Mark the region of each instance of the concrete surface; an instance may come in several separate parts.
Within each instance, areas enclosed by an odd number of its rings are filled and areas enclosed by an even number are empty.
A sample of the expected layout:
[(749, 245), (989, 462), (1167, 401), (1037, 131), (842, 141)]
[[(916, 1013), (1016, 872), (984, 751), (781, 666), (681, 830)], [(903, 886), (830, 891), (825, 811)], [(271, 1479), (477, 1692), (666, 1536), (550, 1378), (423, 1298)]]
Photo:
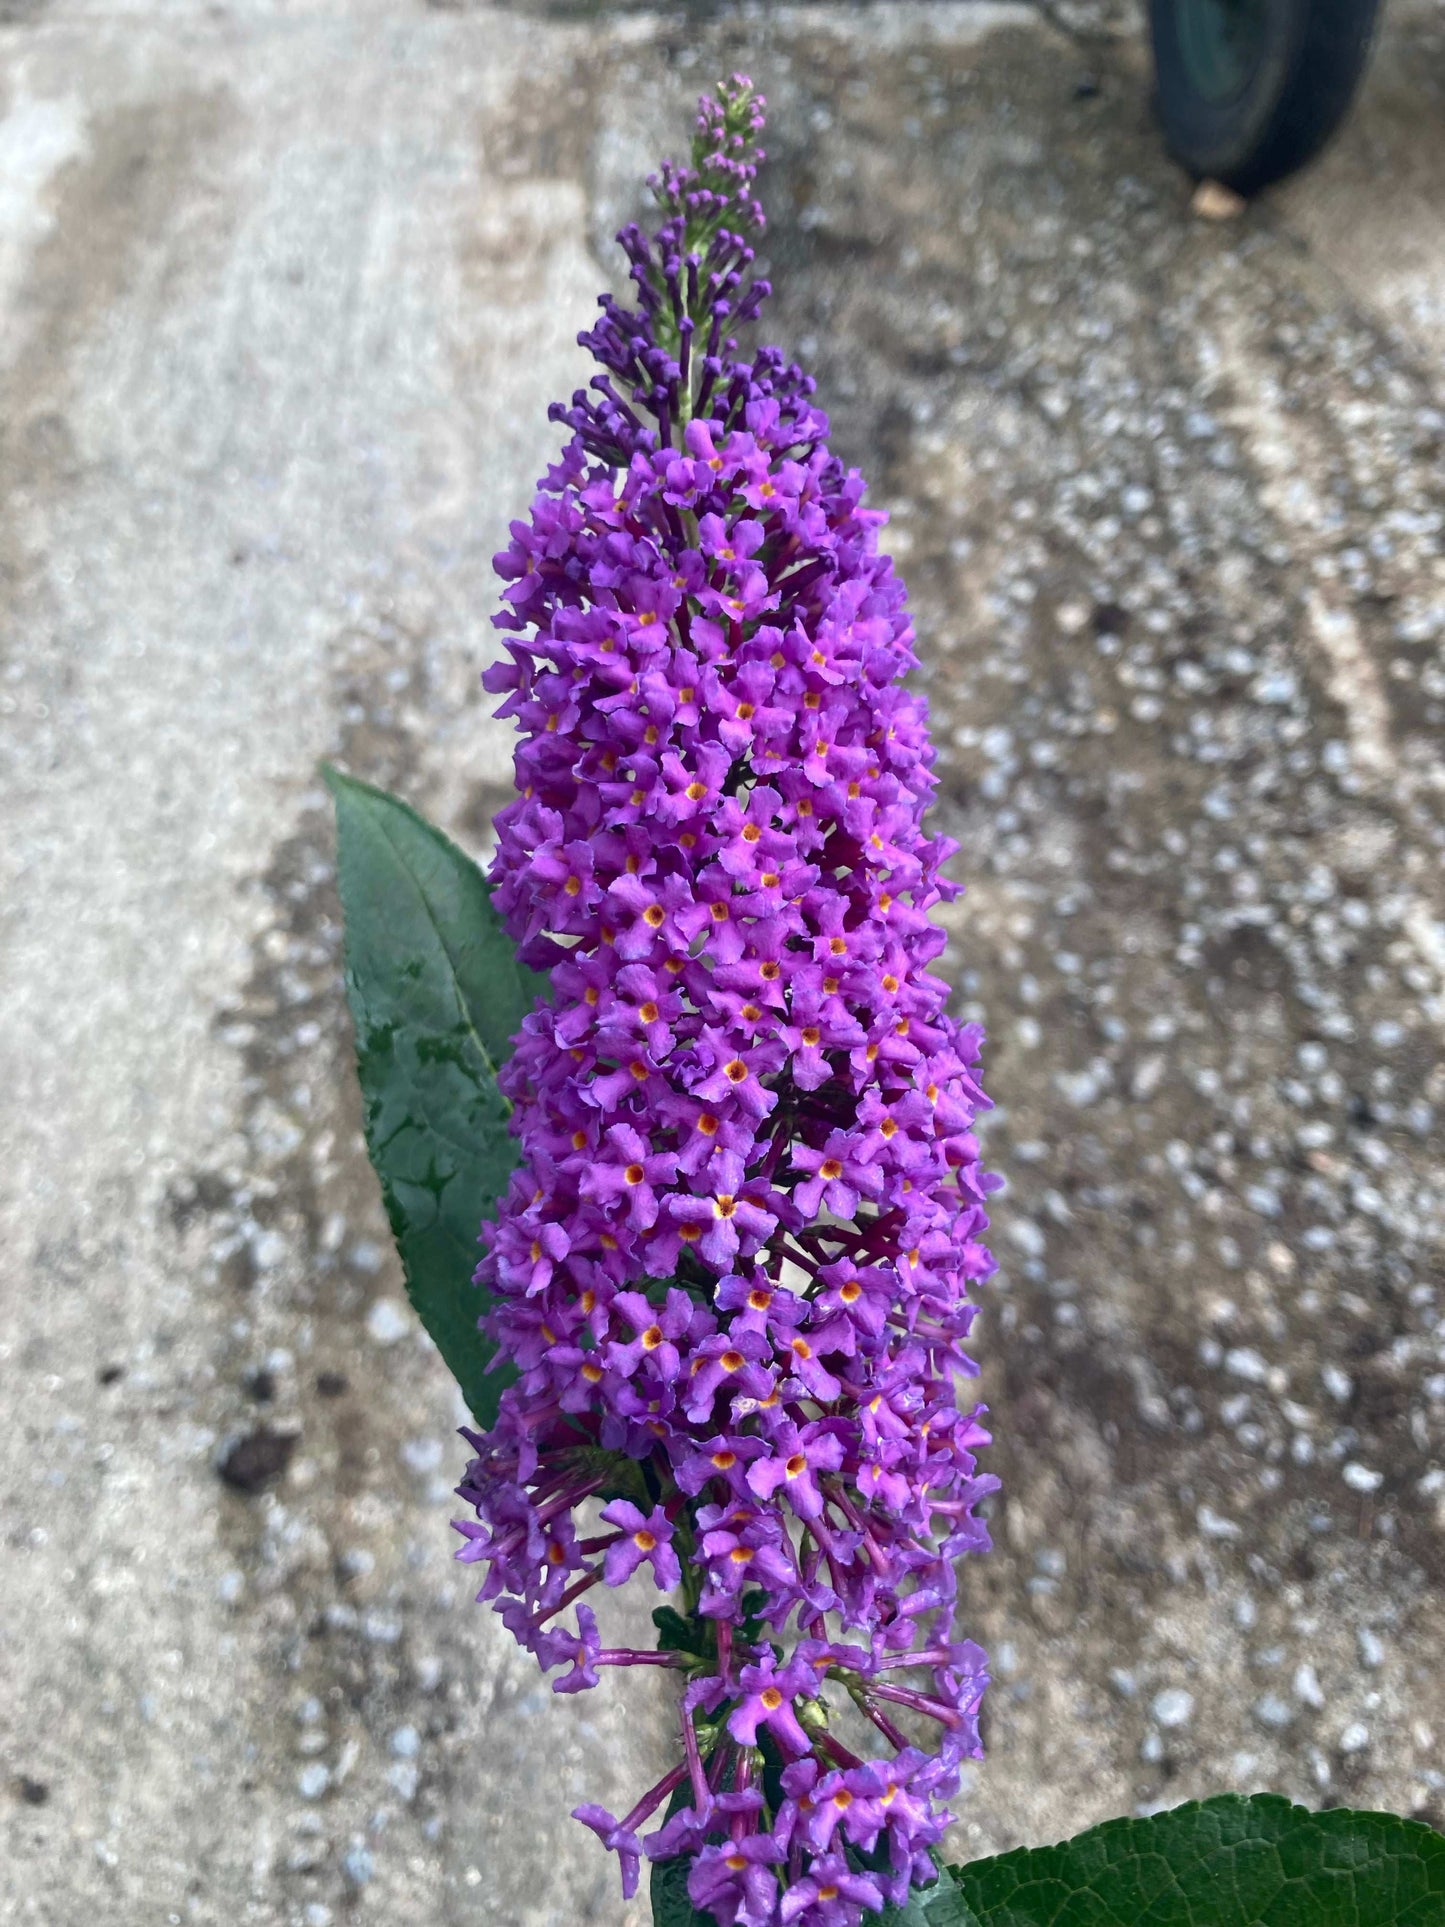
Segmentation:
[(1355, 119), (1320, 167), (1225, 226), (1198, 223), (1152, 129), (1135, 20), (1116, 5), (727, 8), (197, 6), (8, 1), (0, 32), (0, 751), (3, 761), (0, 1082), (0, 1922), (551, 1927), (645, 1921), (566, 1809), (587, 1796), (615, 1805), (669, 1757), (666, 1701), (634, 1690), (556, 1701), (469, 1598), (448, 1551), (457, 1410), (441, 1365), (405, 1322), (349, 1083), (321, 756), (397, 787), (480, 849), (509, 764), (475, 684), (489, 649), (489, 556), (555, 442), (544, 408), (582, 369), (572, 337), (617, 266), (606, 240), (709, 77), (746, 63), (773, 99), (774, 331), (815, 361), (843, 450), (867, 469), (913, 588), (966, 899), (950, 922), (960, 1005), (988, 1017), (1003, 1273), (978, 1334), (998, 1429), (997, 1555), (968, 1573), (969, 1625), (995, 1652), (988, 1758), (960, 1812), (959, 1851), (983, 1852), (1224, 1786), (1445, 1816), (1442, 1203), (1445, 508), (1445, 37), (1438, 7), (1397, 7)]

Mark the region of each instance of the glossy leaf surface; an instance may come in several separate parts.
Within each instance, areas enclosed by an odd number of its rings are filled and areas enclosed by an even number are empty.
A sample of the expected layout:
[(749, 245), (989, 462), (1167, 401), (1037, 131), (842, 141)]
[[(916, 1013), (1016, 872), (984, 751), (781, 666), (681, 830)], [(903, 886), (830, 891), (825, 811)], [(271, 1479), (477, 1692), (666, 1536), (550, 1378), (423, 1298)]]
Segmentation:
[(335, 770), (326, 771), (338, 824), (338, 877), (346, 928), (346, 976), (364, 1104), (367, 1143), (405, 1271), (409, 1296), (481, 1425), (491, 1424), (507, 1377), (487, 1371), (493, 1349), (476, 1324), (488, 1301), (470, 1281), (479, 1258), (478, 1227), (494, 1210), (517, 1160), (518, 1144), (509, 1134), (510, 1105), (496, 1084), (516, 1032), (546, 985), (520, 964), (492, 906), (487, 881), (468, 857), (401, 800)]

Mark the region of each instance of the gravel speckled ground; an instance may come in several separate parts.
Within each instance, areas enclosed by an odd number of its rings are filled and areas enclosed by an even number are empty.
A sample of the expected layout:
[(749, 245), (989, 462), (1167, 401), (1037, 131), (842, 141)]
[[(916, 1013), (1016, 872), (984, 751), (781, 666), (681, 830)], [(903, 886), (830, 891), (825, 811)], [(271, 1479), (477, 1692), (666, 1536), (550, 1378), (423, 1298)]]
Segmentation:
[(1321, 166), (1228, 224), (1200, 223), (1152, 128), (1134, 15), (1110, 4), (640, 9), (631, 6), (111, 8), (62, 0), (0, 11), (0, 755), (7, 835), (0, 849), (0, 1383), (0, 1921), (641, 1927), (569, 1806), (620, 1799), (669, 1745), (665, 1698), (634, 1687), (559, 1702), (477, 1609), (448, 1556), (456, 1399), (404, 1312), (348, 1081), (321, 756), (396, 787), (481, 850), (509, 759), (475, 687), (489, 648), (489, 555), (553, 445), (544, 405), (583, 372), (571, 337), (615, 267), (607, 238), (711, 74), (748, 64), (772, 99), (773, 329), (815, 363), (841, 448), (868, 471), (913, 591), (965, 898), (949, 915), (959, 1007), (988, 1018), (1001, 1273), (978, 1335), (998, 1431), (997, 1555), (967, 1574), (969, 1624), (996, 1656), (987, 1760), (960, 1810), (959, 1851), (984, 1852), (1226, 1786), (1445, 1817), (1445, 1330), (1441, 1121), (1445, 1113), (1445, 480), (1445, 20), (1432, 4), (1397, 7), (1356, 117)]

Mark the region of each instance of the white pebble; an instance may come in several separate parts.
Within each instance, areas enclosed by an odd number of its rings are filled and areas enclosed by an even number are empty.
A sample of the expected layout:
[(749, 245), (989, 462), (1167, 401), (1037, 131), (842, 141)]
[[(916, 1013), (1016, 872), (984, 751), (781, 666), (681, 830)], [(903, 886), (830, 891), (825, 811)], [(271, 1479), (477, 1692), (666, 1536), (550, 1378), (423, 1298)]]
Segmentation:
[(1369, 1468), (1356, 1461), (1345, 1463), (1342, 1474), (1344, 1480), (1352, 1489), (1364, 1493), (1371, 1493), (1377, 1490), (1383, 1481), (1383, 1473)]
[(1270, 1368), (1259, 1352), (1250, 1348), (1231, 1348), (1226, 1354), (1224, 1361), (1226, 1371), (1231, 1375), (1255, 1383), (1265, 1383)]
[(408, 1469), (419, 1476), (435, 1471), (440, 1465), (445, 1452), (442, 1441), (435, 1437), (421, 1437), (408, 1440), (400, 1447), (400, 1457)]
[(1030, 1257), (1041, 1257), (1046, 1249), (1046, 1237), (1041, 1228), (1033, 1221), (1026, 1218), (1014, 1217), (1008, 1220), (1008, 1228), (1013, 1241)]
[(1192, 1715), (1195, 1703), (1193, 1695), (1181, 1688), (1170, 1688), (1162, 1691), (1155, 1696), (1151, 1709), (1154, 1718), (1161, 1727), (1172, 1729), (1185, 1725)]
[(1362, 1663), (1369, 1669), (1376, 1669), (1383, 1663), (1384, 1650), (1381, 1642), (1371, 1629), (1363, 1627), (1358, 1630), (1357, 1638)]
[(373, 1341), (382, 1346), (390, 1346), (405, 1337), (411, 1329), (411, 1321), (403, 1307), (394, 1299), (384, 1297), (376, 1300), (371, 1307), (366, 1318), (366, 1328)]
[(1296, 1670), (1293, 1683), (1295, 1695), (1301, 1702), (1315, 1709), (1321, 1708), (1325, 1702), (1325, 1697), (1315, 1669), (1310, 1663), (1302, 1663)]
[(1294, 1716), (1293, 1711), (1288, 1704), (1278, 1697), (1271, 1694), (1262, 1697), (1254, 1707), (1255, 1718), (1263, 1725), (1276, 1728), (1281, 1728), (1290, 1724)]
[(1234, 1539), (1240, 1536), (1241, 1529), (1238, 1524), (1216, 1513), (1206, 1505), (1201, 1505), (1198, 1509), (1196, 1515), (1198, 1526), (1206, 1536), (1219, 1539)]
[(325, 1764), (320, 1762), (311, 1762), (302, 1768), (297, 1778), (297, 1786), (302, 1797), (309, 1800), (319, 1799), (326, 1793), (331, 1781), (331, 1771)]
[(1370, 1737), (1368, 1729), (1362, 1722), (1353, 1722), (1346, 1726), (1339, 1738), (1339, 1749), (1347, 1755), (1361, 1752), (1368, 1746)]

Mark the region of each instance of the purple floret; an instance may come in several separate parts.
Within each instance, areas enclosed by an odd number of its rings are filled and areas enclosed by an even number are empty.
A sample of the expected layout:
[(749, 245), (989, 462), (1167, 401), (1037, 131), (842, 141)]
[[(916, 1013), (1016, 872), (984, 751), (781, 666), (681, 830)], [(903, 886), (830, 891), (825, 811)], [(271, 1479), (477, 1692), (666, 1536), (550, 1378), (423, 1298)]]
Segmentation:
[[(692, 167), (662, 169), (659, 231), (623, 230), (638, 306), (607, 297), (585, 341), (603, 372), (555, 416), (573, 435), (500, 558), (507, 657), (483, 678), (517, 726), (516, 797), (498, 816), (493, 898), (525, 960), (552, 977), (502, 1076), (523, 1153), (477, 1272), (496, 1300), (488, 1328), (518, 1373), (460, 1488), (477, 1513), (459, 1557), (485, 1563), (484, 1597), (567, 1692), (587, 1688), (604, 1665), (664, 1664), (683, 1673), (682, 1761), (621, 1820), (592, 1806), (578, 1813), (621, 1857), (629, 1893), (642, 1856), (688, 1855), (691, 1900), (727, 1927), (850, 1927), (929, 1880), (963, 1759), (976, 1756), (985, 1656), (954, 1633), (955, 1559), (988, 1544), (976, 1507), (997, 1482), (976, 1470), (982, 1408), (959, 1410), (974, 1285), (992, 1271), (977, 1140), (979, 1028), (950, 1019), (931, 909), (958, 893), (941, 868), (955, 846), (921, 827), (936, 784), (909, 618), (860, 478), (830, 453), (810, 380), (771, 349), (740, 360), (733, 329), (754, 317), (767, 285), (751, 278), (762, 101), (737, 79), (701, 106)], [(644, 1566), (643, 1581), (680, 1589), (686, 1650), (606, 1650), (586, 1603), (573, 1636), (563, 1615), (595, 1587), (623, 1584)], [(845, 1694), (872, 1728), (874, 1757), (843, 1744), (834, 1708)], [(646, 1840), (638, 1831), (671, 1794), (675, 1809)]]

